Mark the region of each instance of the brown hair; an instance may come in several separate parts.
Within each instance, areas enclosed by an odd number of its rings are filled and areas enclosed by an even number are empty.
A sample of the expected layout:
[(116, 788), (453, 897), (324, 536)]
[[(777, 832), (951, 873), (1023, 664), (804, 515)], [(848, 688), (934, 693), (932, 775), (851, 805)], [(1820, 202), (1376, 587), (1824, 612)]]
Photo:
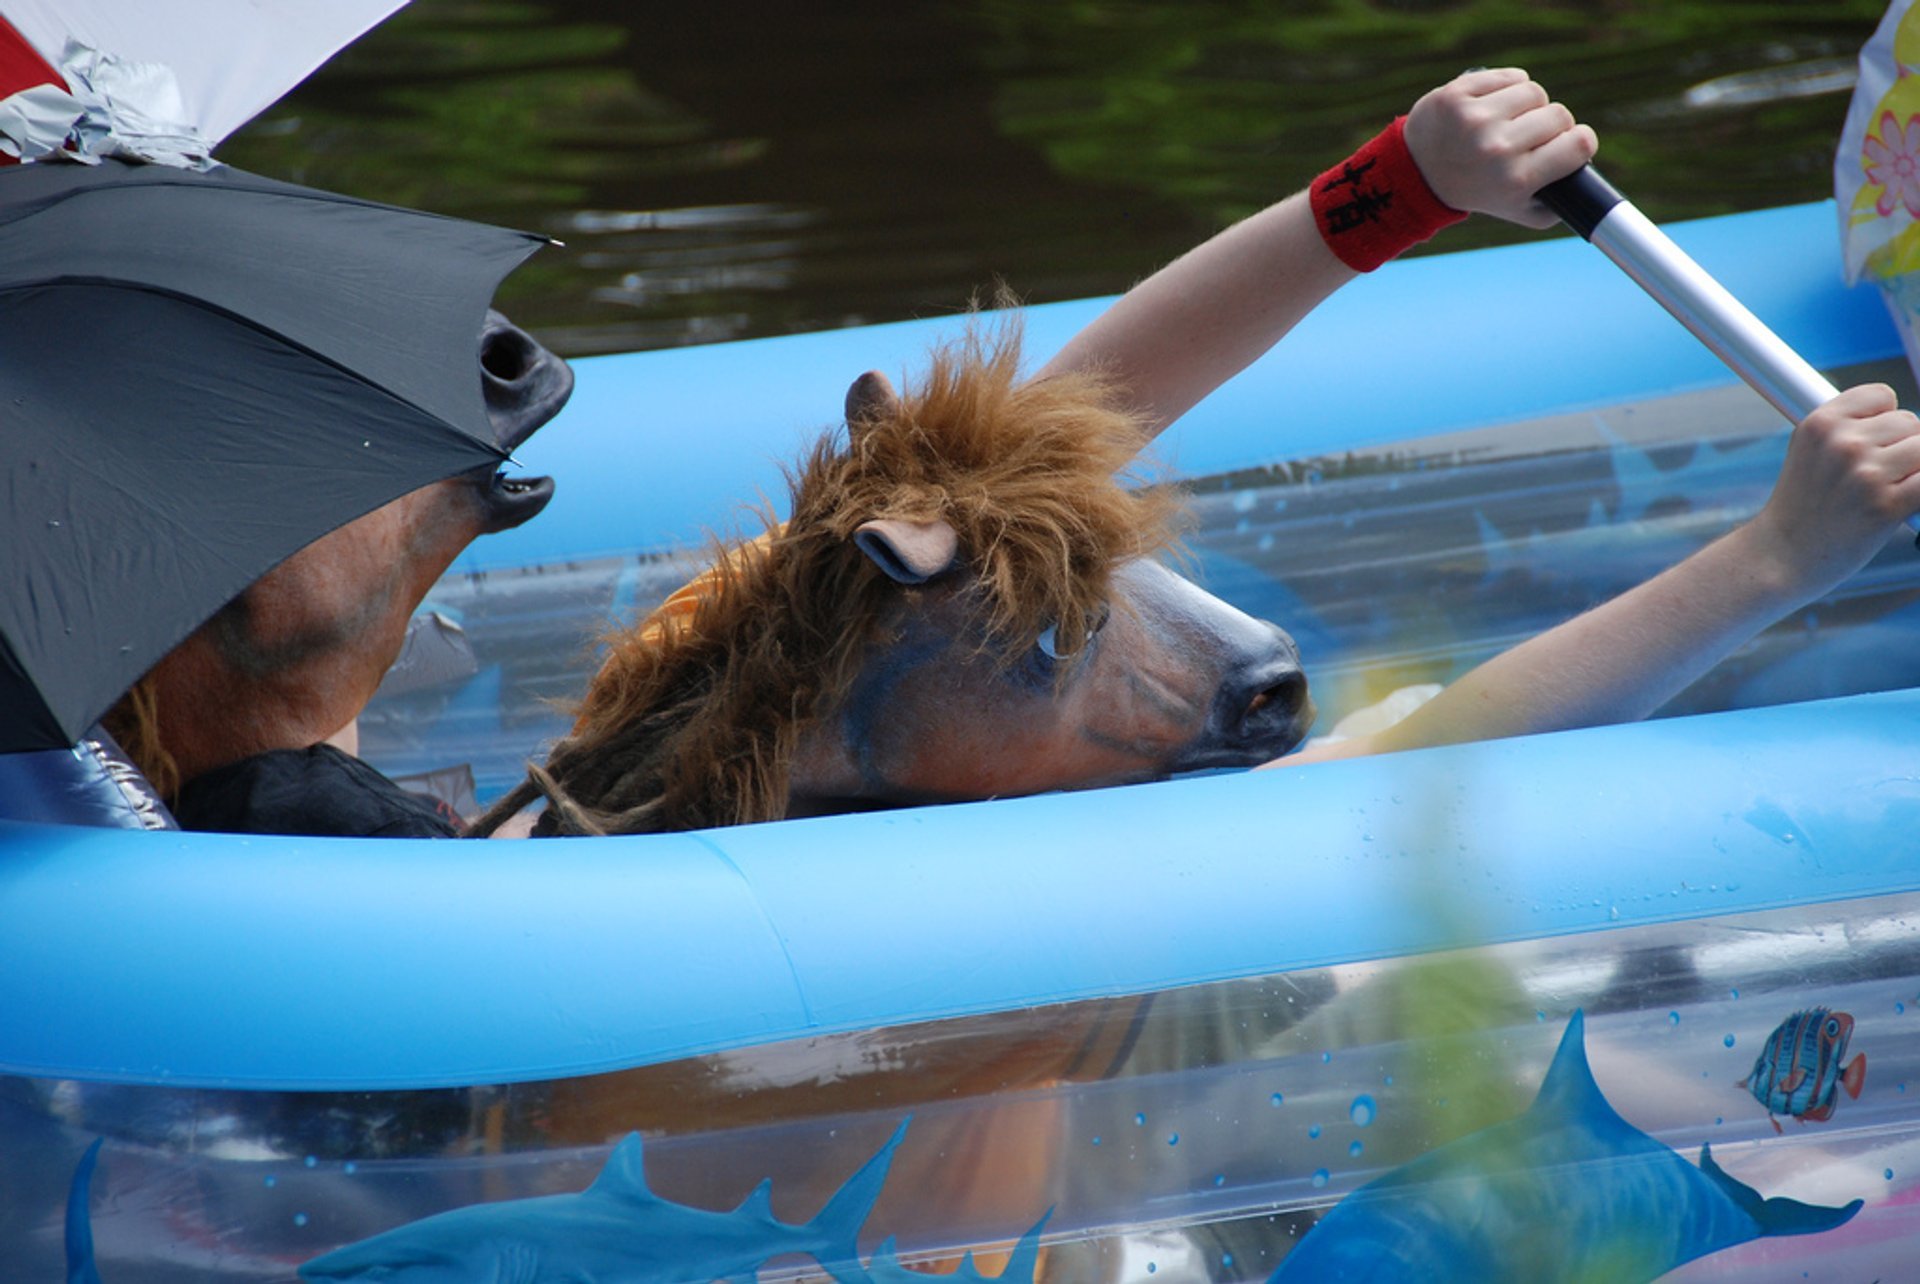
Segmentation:
[(613, 634), (569, 734), (468, 832), (482, 837), (543, 794), (550, 803), (535, 832), (582, 834), (676, 830), (778, 819), (787, 811), (790, 765), (802, 730), (848, 691), (887, 595), (903, 591), (854, 546), (853, 534), (867, 519), (944, 520), (957, 531), (960, 560), (975, 580), (982, 644), (1016, 655), (1052, 624), (1064, 649), (1075, 649), (1105, 612), (1112, 566), (1170, 544), (1178, 498), (1129, 474), (1150, 433), (1112, 380), (1089, 372), (1020, 382), (1021, 329), (1016, 313), (989, 329), (976, 319), (960, 340), (934, 350), (926, 379), (907, 396), (853, 410), (846, 443), (825, 435), (790, 479), (792, 516), (749, 552), (721, 550), (696, 610), (670, 618), (664, 613)]
[(101, 719), (101, 724), (126, 753), (128, 760), (142, 772), (160, 798), (170, 806), (176, 802), (181, 783), (176, 760), (165, 748), (160, 732), (156, 684), (150, 672), (128, 690)]

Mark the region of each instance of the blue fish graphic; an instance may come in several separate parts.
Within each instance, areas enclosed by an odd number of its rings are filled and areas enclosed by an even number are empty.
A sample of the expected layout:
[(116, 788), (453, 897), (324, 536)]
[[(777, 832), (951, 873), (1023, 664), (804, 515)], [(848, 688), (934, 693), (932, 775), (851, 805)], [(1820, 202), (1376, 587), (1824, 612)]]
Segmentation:
[[(882, 1243), (864, 1270), (854, 1257), (854, 1238), (878, 1194), (907, 1125), (904, 1121), (888, 1143), (856, 1173), (814, 1221), (801, 1228), (779, 1223), (766, 1210), (766, 1182), (733, 1215), (705, 1213), (661, 1200), (645, 1189), (638, 1135), (624, 1139), (591, 1189), (578, 1196), (553, 1196), (470, 1208), (432, 1217), (316, 1259), (300, 1270), (307, 1278), (368, 1279), (411, 1281), (497, 1279), (504, 1284), (563, 1279), (608, 1284), (634, 1279), (707, 1281), (711, 1277), (748, 1279), (760, 1261), (794, 1249), (790, 1239), (814, 1229), (827, 1248), (799, 1247), (824, 1262), (841, 1284), (925, 1284), (929, 1277), (902, 1264), (892, 1237)], [(598, 1274), (579, 1274), (586, 1266), (584, 1244), (569, 1241), (570, 1259), (549, 1270), (536, 1251), (535, 1236), (473, 1252), (459, 1260), (447, 1250), (465, 1235), (491, 1235), (536, 1226), (539, 1240), (600, 1228), (592, 1213), (564, 1203), (590, 1198), (596, 1191), (640, 1210), (636, 1217), (614, 1208), (618, 1263), (598, 1258)], [(75, 1168), (66, 1211), (67, 1284), (103, 1284), (95, 1263), (89, 1214), (91, 1180), (103, 1141), (95, 1139)], [(999, 1276), (982, 1275), (970, 1251), (955, 1272), (938, 1278), (958, 1284), (1034, 1284), (1042, 1233), (1051, 1209), (1019, 1239)], [(732, 1233), (721, 1224), (749, 1213), (753, 1222)], [(499, 1275), (471, 1275), (467, 1271), (486, 1268), (491, 1256), (502, 1269)], [(360, 1262), (361, 1250), (377, 1250), (377, 1261)], [(611, 1172), (619, 1190), (604, 1188)], [(644, 1233), (654, 1241), (627, 1238)], [(667, 1240), (678, 1247), (663, 1253)], [(662, 1258), (674, 1259), (662, 1272)]]
[(1355, 1191), (1332, 1209), (1284, 1260), (1268, 1284), (1290, 1281), (1526, 1282), (1565, 1280), (1648, 1281), (1694, 1259), (1758, 1238), (1816, 1233), (1845, 1224), (1862, 1207), (1862, 1200), (1834, 1209), (1781, 1198), (1767, 1199), (1721, 1170), (1703, 1145), (1698, 1167), (1621, 1118), (1600, 1093), (1585, 1056), (1583, 1014), (1574, 1012), (1534, 1104), (1524, 1114), (1443, 1145)]
[(845, 1284), (927, 1284), (931, 1281), (949, 1284), (1033, 1284), (1038, 1266), (1041, 1231), (1054, 1212), (1051, 1208), (1019, 1240), (999, 1276), (985, 1276), (980, 1273), (971, 1251), (967, 1252), (957, 1270), (949, 1274), (933, 1275), (908, 1268), (898, 1258), (895, 1240), (890, 1236), (876, 1251), (864, 1274), (849, 1276)]
[(96, 1139), (88, 1148), (77, 1165), (70, 1185), (65, 1217), (65, 1250), (67, 1266), (67, 1284), (102, 1284), (95, 1261), (90, 1221), (91, 1180), (103, 1139)]
[(1771, 1034), (1747, 1078), (1739, 1081), (1768, 1111), (1775, 1133), (1782, 1131), (1776, 1113), (1806, 1121), (1822, 1122), (1831, 1119), (1840, 1087), (1857, 1100), (1863, 1087), (1866, 1065), (1864, 1053), (1842, 1067), (1855, 1022), (1849, 1014), (1816, 1007), (1790, 1015)]
[(384, 1284), (587, 1284), (705, 1284), (713, 1280), (750, 1281), (760, 1264), (781, 1254), (809, 1253), (843, 1284), (865, 1284), (856, 1253), (856, 1237), (879, 1195), (907, 1124), (903, 1123), (888, 1142), (841, 1186), (814, 1220), (801, 1224), (782, 1223), (770, 1211), (771, 1180), (763, 1182), (732, 1212), (716, 1213), (669, 1202), (649, 1190), (643, 1176), (641, 1138), (632, 1133), (615, 1148), (595, 1182), (585, 1192), (482, 1204), (437, 1214), (320, 1256), (300, 1267), (300, 1276), (313, 1281), (380, 1281)]

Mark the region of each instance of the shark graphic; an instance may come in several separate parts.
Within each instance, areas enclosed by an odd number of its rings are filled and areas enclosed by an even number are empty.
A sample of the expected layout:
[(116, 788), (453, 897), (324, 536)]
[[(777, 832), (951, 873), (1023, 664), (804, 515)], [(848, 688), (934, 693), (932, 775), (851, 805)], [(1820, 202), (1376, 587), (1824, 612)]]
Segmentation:
[(1648, 1281), (1694, 1259), (1758, 1238), (1815, 1233), (1843, 1225), (1862, 1207), (1860, 1199), (1836, 1209), (1781, 1198), (1767, 1199), (1721, 1170), (1703, 1145), (1698, 1167), (1621, 1118), (1600, 1093), (1585, 1056), (1583, 1014), (1574, 1012), (1534, 1104), (1522, 1115), (1443, 1145), (1355, 1191), (1326, 1214), (1268, 1281), (1392, 1281), (1416, 1279), (1429, 1282)]
[(67, 1284), (102, 1284), (95, 1261), (90, 1219), (91, 1179), (104, 1138), (96, 1139), (84, 1153), (71, 1180), (65, 1216), (65, 1251), (67, 1263)]
[(908, 1268), (898, 1257), (895, 1239), (890, 1237), (879, 1246), (863, 1274), (850, 1275), (847, 1280), (865, 1284), (926, 1284), (930, 1280), (950, 1284), (1033, 1284), (1038, 1266), (1041, 1232), (1054, 1211), (1050, 1208), (1019, 1240), (999, 1276), (986, 1276), (981, 1274), (971, 1251), (967, 1252), (956, 1271), (948, 1274), (934, 1275)]
[[(863, 1269), (854, 1254), (854, 1239), (876, 1199), (909, 1120), (836, 1194), (817, 1218), (801, 1227), (781, 1223), (768, 1211), (768, 1181), (731, 1214), (706, 1213), (663, 1200), (645, 1188), (638, 1135), (626, 1137), (587, 1192), (476, 1206), (425, 1219), (310, 1261), (299, 1272), (308, 1279), (519, 1284), (615, 1284), (630, 1280), (664, 1281), (752, 1280), (754, 1268), (775, 1255), (806, 1251), (821, 1261), (840, 1284), (922, 1284), (929, 1277), (902, 1264), (892, 1237), (883, 1242)], [(91, 1184), (102, 1142), (97, 1140), (84, 1152), (71, 1180), (66, 1215), (67, 1284), (103, 1284), (95, 1263), (89, 1212)], [(956, 1271), (941, 1278), (959, 1284), (1033, 1284), (1047, 1211), (1019, 1240), (999, 1276), (983, 1275), (969, 1252)]]
[(856, 1237), (879, 1195), (907, 1125), (903, 1122), (886, 1144), (843, 1184), (814, 1219), (799, 1225), (780, 1222), (770, 1211), (771, 1179), (758, 1186), (738, 1208), (727, 1214), (695, 1209), (660, 1198), (645, 1185), (640, 1136), (631, 1133), (614, 1150), (596, 1181), (584, 1192), (475, 1205), (435, 1215), (319, 1256), (299, 1269), (308, 1281), (379, 1281), (383, 1284), (653, 1284), (751, 1281), (757, 1268), (771, 1257), (799, 1252), (813, 1256), (842, 1284), (867, 1284), (856, 1254)]

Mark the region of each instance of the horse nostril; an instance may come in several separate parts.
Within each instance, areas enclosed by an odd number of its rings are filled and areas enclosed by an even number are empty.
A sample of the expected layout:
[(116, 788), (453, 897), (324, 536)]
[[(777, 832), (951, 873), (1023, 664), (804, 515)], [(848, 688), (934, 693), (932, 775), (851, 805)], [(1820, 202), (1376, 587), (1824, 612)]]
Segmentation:
[(516, 327), (496, 328), (490, 326), (483, 337), (480, 356), (483, 372), (492, 379), (511, 384), (525, 378), (537, 363), (537, 349), (528, 335)]
[(1289, 671), (1256, 693), (1246, 707), (1245, 716), (1249, 722), (1263, 719), (1292, 721), (1298, 717), (1307, 705), (1307, 679), (1298, 669)]

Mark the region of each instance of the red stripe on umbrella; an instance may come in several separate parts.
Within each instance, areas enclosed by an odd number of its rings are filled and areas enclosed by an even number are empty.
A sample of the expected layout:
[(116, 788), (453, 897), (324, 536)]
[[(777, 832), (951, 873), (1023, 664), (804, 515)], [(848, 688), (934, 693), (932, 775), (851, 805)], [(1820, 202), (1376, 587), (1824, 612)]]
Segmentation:
[[(65, 85), (64, 79), (19, 33), (4, 17), (0, 17), (0, 101), (26, 89), (45, 84)], [(0, 152), (0, 164), (17, 163), (13, 157)]]

